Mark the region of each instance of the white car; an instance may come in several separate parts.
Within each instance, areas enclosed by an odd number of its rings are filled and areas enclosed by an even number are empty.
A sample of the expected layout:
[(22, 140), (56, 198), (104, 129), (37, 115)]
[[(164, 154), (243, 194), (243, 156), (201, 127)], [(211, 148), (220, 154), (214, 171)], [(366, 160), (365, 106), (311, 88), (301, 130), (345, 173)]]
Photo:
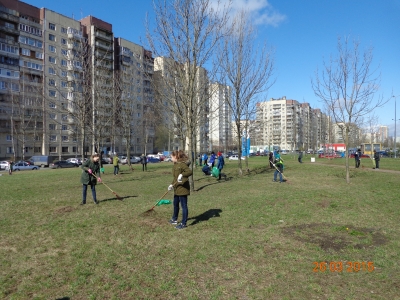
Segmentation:
[(13, 167), (13, 171), (31, 170), (39, 170), (39, 166), (31, 165), (25, 162), (17, 162)]
[(10, 165), (8, 161), (1, 161), (0, 164), (0, 169), (8, 170), (9, 169), (9, 165)]
[[(238, 158), (239, 160), (238, 155), (233, 155), (229, 157), (229, 160), (238, 160)], [(245, 157), (243, 156), (240, 157), (242, 158), (240, 159), (245, 160)]]
[(70, 158), (66, 160), (66, 161), (80, 165), (82, 164), (81, 160), (77, 158)]

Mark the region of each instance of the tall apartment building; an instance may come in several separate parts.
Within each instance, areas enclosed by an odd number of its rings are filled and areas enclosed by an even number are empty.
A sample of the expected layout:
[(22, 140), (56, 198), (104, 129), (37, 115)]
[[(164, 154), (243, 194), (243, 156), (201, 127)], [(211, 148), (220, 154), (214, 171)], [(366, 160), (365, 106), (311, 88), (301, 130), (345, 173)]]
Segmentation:
[[(46, 8), (38, 8), (18, 0), (0, 0), (0, 158), (20, 158), (35, 155), (51, 155), (63, 158), (92, 153), (94, 151), (117, 152), (124, 151), (123, 139), (120, 131), (117, 131), (115, 104), (118, 99), (115, 94), (115, 68), (121, 66), (119, 45), (114, 44), (115, 40), (111, 24), (91, 16), (78, 21)], [(154, 129), (148, 127), (145, 138), (143, 131), (146, 107), (151, 107), (154, 100), (152, 85), (153, 61), (151, 53), (139, 45), (132, 46), (136, 55), (137, 75), (142, 78), (136, 80), (135, 87), (139, 94), (137, 100), (142, 101), (141, 106), (137, 105), (132, 116), (131, 129), (136, 135), (131, 143), (132, 152), (140, 155), (145, 147), (149, 153), (153, 151), (153, 143)]]
[(231, 89), (229, 86), (223, 85), (219, 83), (210, 84), (210, 92), (209, 125), (209, 130), (210, 150), (225, 151), (232, 146), (233, 142), (232, 137), (232, 124), (231, 120), (232, 112), (229, 103), (231, 100)]
[(258, 141), (262, 145), (266, 145), (269, 150), (277, 147), (291, 151), (300, 149), (305, 150), (318, 148), (324, 141), (327, 137), (327, 122), (328, 118), (318, 109), (312, 109), (308, 103), (300, 103), (295, 100), (289, 100), (284, 97), (277, 99), (271, 98), (269, 101), (257, 103), (256, 119), (257, 127), (260, 131)]
[(32, 6), (19, 1), (3, 0), (0, 4), (0, 157), (12, 157), (14, 150), (19, 157), (26, 153), (33, 153), (41, 150), (40, 138), (43, 130), (42, 108), (44, 104), (42, 99), (43, 67), (44, 50), (43, 43), (43, 29), (40, 19), (40, 10)]
[(121, 124), (122, 128), (126, 129), (126, 132), (120, 132), (121, 140), (117, 148), (126, 153), (129, 144), (131, 153), (153, 153), (153, 141), (155, 133), (154, 126), (154, 99), (152, 82), (154, 64), (151, 52), (139, 45), (122, 38), (115, 38), (115, 68), (117, 80), (121, 86), (115, 88), (117, 91), (120, 87), (124, 92), (119, 95), (120, 99), (120, 105), (122, 114), (121, 121), (127, 124)]
[[(189, 66), (177, 63), (166, 57), (156, 57), (154, 61), (154, 78), (155, 84), (158, 88), (156, 92), (157, 106), (162, 108), (160, 121), (172, 136), (169, 140), (170, 148), (172, 150), (185, 148), (190, 137), (194, 143), (194, 147), (197, 152), (210, 151), (210, 137), (209, 114), (210, 110), (209, 105), (209, 85), (207, 72), (204, 68), (196, 67), (197, 73), (194, 82), (194, 90), (196, 94), (194, 98), (193, 109), (192, 122), (196, 124), (192, 137), (184, 136), (184, 127), (187, 125), (182, 121), (187, 111), (180, 103), (186, 88), (185, 83), (185, 71)], [(174, 110), (179, 106), (183, 107), (181, 111)]]

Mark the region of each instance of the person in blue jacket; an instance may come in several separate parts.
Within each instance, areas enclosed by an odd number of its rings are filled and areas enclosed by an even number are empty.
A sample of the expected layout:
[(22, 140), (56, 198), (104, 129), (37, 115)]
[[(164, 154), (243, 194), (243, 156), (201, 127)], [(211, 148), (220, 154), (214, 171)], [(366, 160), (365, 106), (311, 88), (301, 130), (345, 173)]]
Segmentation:
[[(218, 162), (217, 167), (219, 170), (219, 176), (218, 180), (220, 180), (221, 179), (222, 171), (223, 168), (225, 163), (224, 160), (224, 158), (221, 152), (218, 152)], [(226, 180), (226, 175), (224, 175), (224, 176)]]
[(208, 157), (206, 153), (204, 153), (202, 157), (203, 164), (207, 165), (207, 163)]
[(211, 168), (213, 168), (215, 164), (215, 162), (216, 156), (214, 152), (211, 152), (209, 163), (211, 163)]

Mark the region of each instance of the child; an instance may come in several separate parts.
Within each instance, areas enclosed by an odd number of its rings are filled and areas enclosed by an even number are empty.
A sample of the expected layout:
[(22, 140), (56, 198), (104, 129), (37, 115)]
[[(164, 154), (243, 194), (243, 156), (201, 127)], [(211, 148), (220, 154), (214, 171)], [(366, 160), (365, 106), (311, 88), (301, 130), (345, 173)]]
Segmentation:
[(186, 227), (187, 223), (188, 215), (187, 196), (190, 195), (190, 184), (188, 179), (192, 174), (192, 170), (188, 167), (187, 163), (188, 159), (187, 155), (181, 150), (177, 150), (172, 152), (171, 158), (173, 163), (174, 163), (172, 172), (173, 176), (173, 181), (171, 185), (169, 185), (168, 190), (174, 189), (173, 214), (171, 220), (168, 222), (172, 224), (177, 224), (177, 220), (179, 212), (179, 204), (181, 205), (182, 211), (182, 222), (174, 228), (178, 229), (182, 229)]
[[(221, 178), (221, 176), (222, 172), (221, 172), (224, 166), (224, 160), (223, 156), (221, 152), (218, 152), (218, 162), (217, 167), (219, 170), (219, 175), (218, 182)], [(224, 175), (225, 176), (225, 180), (226, 180), (226, 176)]]
[(202, 168), (202, 172), (207, 176), (210, 176), (211, 174), (210, 167), (208, 165), (204, 165)]
[(90, 159), (83, 163), (81, 167), (82, 169), (81, 182), (83, 186), (82, 195), (83, 196), (81, 205), (85, 205), (86, 203), (87, 188), (89, 184), (91, 187), (92, 194), (94, 203), (98, 204), (95, 187), (97, 182), (101, 182), (100, 173), (99, 155), (96, 153), (92, 155)]
[(114, 175), (118, 175), (119, 171), (119, 159), (118, 154), (114, 154), (116, 155), (113, 157)]
[(277, 176), (279, 173), (280, 179), (280, 183), (284, 182), (283, 181), (282, 173), (284, 168), (283, 161), (278, 153), (274, 162), (275, 166), (274, 178), (273, 181), (276, 182), (277, 180)]

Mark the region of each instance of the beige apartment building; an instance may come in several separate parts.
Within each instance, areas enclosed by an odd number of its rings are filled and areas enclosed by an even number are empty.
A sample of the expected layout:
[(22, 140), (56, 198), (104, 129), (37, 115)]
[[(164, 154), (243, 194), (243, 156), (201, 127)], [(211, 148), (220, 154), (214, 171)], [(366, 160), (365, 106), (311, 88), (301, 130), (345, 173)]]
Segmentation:
[[(126, 151), (128, 145), (116, 113), (117, 104), (121, 103), (120, 96), (129, 94), (127, 90), (115, 95), (116, 82), (115, 77), (117, 71), (127, 66), (127, 62), (122, 60), (124, 43), (132, 48), (130, 67), (134, 65), (137, 78), (130, 83), (135, 86), (135, 108), (131, 115), (130, 130), (132, 134), (129, 145), (132, 154), (140, 154), (145, 148), (149, 154), (153, 151), (154, 128), (146, 125), (145, 112), (154, 102), (152, 82), (153, 60), (151, 53), (140, 46), (114, 37), (111, 24), (90, 15), (78, 21), (46, 8), (38, 8), (18, 0), (2, 0), (0, 4), (0, 159), (14, 159), (28, 158), (34, 155), (50, 155), (63, 159), (76, 156), (87, 155), (95, 151), (114, 152)], [(125, 89), (132, 88), (125, 85)]]
[(256, 132), (256, 139), (255, 143), (261, 146), (265, 149), (271, 150), (275, 148), (285, 149), (290, 151), (299, 150), (318, 149), (325, 141), (328, 138), (329, 118), (318, 109), (312, 109), (308, 103), (301, 103), (295, 100), (290, 100), (283, 97), (276, 99), (272, 98), (268, 101), (257, 103), (256, 121), (252, 127)]

